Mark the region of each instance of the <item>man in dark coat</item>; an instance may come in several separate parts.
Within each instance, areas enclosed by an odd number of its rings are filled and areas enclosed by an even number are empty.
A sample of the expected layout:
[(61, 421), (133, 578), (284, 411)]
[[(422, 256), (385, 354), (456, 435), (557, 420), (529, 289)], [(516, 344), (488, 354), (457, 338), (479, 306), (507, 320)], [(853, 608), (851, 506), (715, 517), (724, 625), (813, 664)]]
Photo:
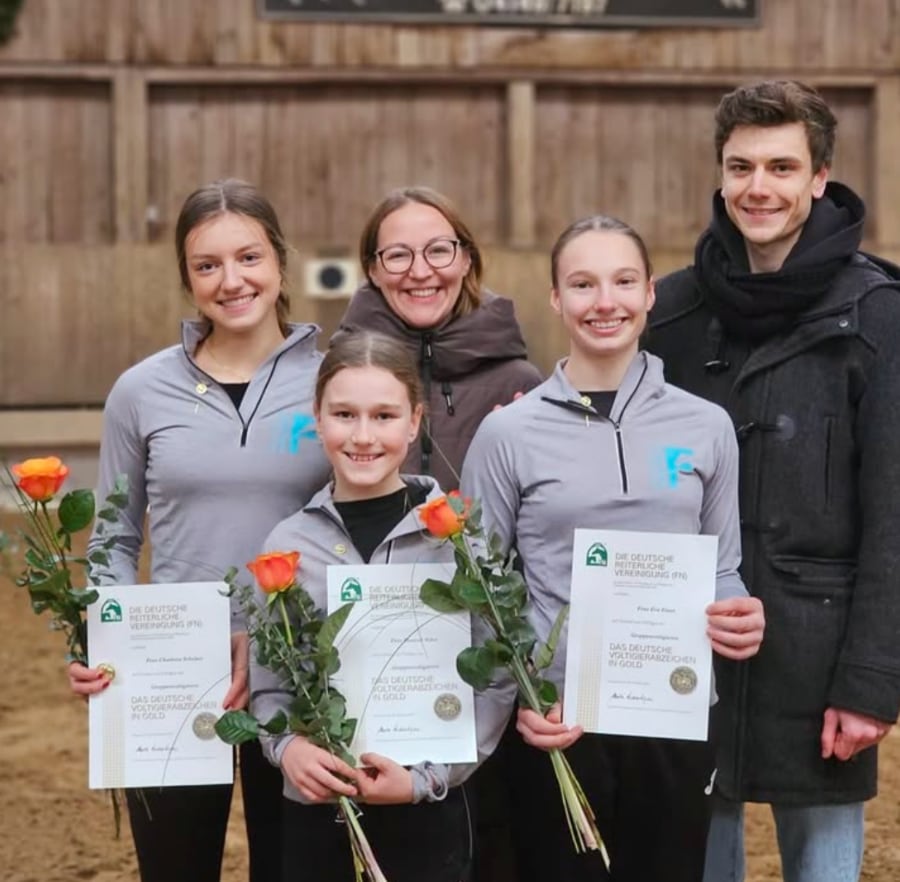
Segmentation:
[(722, 98), (716, 114), (716, 147), (722, 185), (713, 198), (713, 221), (697, 242), (694, 265), (660, 280), (648, 347), (665, 359), (667, 380), (724, 406), (733, 418), (741, 447), (740, 497), (744, 583), (766, 606), (767, 632), (758, 657), (745, 662), (724, 662), (716, 669), (724, 713), (713, 822), (709, 836), (705, 882), (738, 882), (744, 878), (743, 802), (771, 803), (777, 829), (784, 877), (789, 882), (856, 882), (860, 873), (863, 845), (863, 803), (877, 792), (877, 745), (897, 719), (900, 691), (900, 270), (860, 252), (865, 205), (848, 187), (828, 181), (837, 120), (817, 92), (799, 82), (771, 81), (740, 88)]

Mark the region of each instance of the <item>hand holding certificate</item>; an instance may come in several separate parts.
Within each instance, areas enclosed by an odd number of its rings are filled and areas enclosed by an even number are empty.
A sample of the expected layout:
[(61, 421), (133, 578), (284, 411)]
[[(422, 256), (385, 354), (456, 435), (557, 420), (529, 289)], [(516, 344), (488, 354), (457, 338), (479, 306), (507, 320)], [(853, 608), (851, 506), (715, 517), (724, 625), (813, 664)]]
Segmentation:
[(105, 666), (111, 675), (110, 687), (89, 699), (89, 787), (94, 788), (149, 787), (232, 782), (232, 749), (216, 737), (214, 727), (231, 680), (230, 637), (230, 610), (224, 582), (100, 587), (98, 600), (88, 608), (88, 653), (92, 667)]
[(570, 619), (565, 687), (564, 722), (591, 732), (698, 740), (706, 740), (711, 686), (711, 648), (706, 632), (705, 610), (715, 595), (717, 538), (713, 536), (594, 530), (575, 530)]

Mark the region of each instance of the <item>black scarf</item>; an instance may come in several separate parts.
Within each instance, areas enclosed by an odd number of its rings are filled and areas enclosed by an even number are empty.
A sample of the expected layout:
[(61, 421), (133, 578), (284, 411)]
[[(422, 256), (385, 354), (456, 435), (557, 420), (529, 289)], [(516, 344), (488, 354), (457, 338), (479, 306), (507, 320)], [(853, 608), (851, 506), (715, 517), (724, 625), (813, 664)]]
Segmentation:
[(801, 314), (820, 300), (832, 285), (836, 276), (859, 248), (864, 218), (864, 204), (849, 188), (837, 183), (828, 183), (824, 196), (813, 201), (812, 209), (799, 238), (780, 269), (773, 272), (751, 273), (742, 235), (727, 215), (721, 194), (717, 191), (713, 199), (713, 218), (709, 227), (699, 238), (695, 251), (694, 273), (703, 297), (726, 331), (737, 338), (758, 341), (790, 328)]

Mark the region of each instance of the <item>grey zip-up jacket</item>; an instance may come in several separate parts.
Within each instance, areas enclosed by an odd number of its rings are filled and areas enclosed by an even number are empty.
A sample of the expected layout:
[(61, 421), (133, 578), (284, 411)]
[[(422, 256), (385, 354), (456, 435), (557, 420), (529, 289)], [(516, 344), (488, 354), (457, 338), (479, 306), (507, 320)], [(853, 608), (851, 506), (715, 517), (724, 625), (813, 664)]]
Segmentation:
[[(317, 326), (306, 324), (294, 325), (282, 345), (257, 369), (238, 411), (224, 389), (194, 363), (192, 356), (209, 328), (203, 321), (185, 321), (182, 328), (183, 343), (157, 352), (120, 375), (106, 401), (100, 453), (98, 499), (103, 500), (113, 487), (117, 475), (124, 474), (129, 482), (128, 503), (114, 529), (118, 537), (109, 568), (100, 568), (105, 582), (134, 584), (144, 537), (144, 514), (148, 514), (152, 583), (208, 581), (222, 579), (231, 566), (242, 568), (258, 554), (265, 537), (278, 522), (302, 506), (329, 476), (330, 467), (315, 433), (313, 413), (313, 388), (321, 356), (316, 350)], [(244, 630), (244, 618), (236, 601), (232, 608), (232, 630)], [(87, 547), (90, 554), (102, 541), (95, 533)]]
[[(327, 608), (327, 569), (328, 565), (365, 564), (355, 547), (332, 500), (332, 491), (329, 485), (318, 492), (302, 510), (277, 525), (265, 542), (264, 552), (301, 551), (298, 578), (319, 609)], [(471, 764), (426, 764), (413, 766), (414, 801), (441, 799), (448, 788), (462, 784), (496, 748), (512, 710), (515, 692), (511, 682), (474, 692), (478, 761)], [(417, 511), (413, 509), (388, 533), (368, 561), (373, 564), (453, 561), (452, 543), (437, 540), (426, 533)], [(276, 674), (258, 663), (255, 648), (251, 640), (250, 664), (251, 711), (257, 719), (268, 721), (280, 711), (287, 711), (292, 697)], [(289, 734), (280, 736), (265, 736), (260, 740), (268, 760), (278, 767), (287, 744), (297, 735)], [(428, 501), (444, 494), (429, 476), (402, 476), (406, 484), (418, 484), (428, 488)], [(284, 775), (284, 796), (298, 802), (307, 802)], [(473, 622), (473, 643), (481, 643), (486, 635), (477, 617)], [(255, 603), (265, 605), (266, 596), (257, 586)]]
[[(560, 361), (551, 377), (521, 399), (487, 416), (476, 434), (465, 460), (462, 478), (462, 492), (481, 501), (486, 529), (497, 533), (504, 548), (517, 547), (531, 599), (530, 619), (540, 639), (545, 640), (561, 607), (570, 600), (573, 532), (577, 527), (718, 535), (717, 595), (719, 599), (747, 594), (738, 573), (740, 558), (737, 481), (738, 451), (732, 423), (723, 409), (665, 383), (660, 359), (639, 351), (628, 368), (607, 419), (585, 404), (562, 370), (566, 360)], [(560, 689), (564, 683), (567, 634), (563, 634), (548, 676)]]

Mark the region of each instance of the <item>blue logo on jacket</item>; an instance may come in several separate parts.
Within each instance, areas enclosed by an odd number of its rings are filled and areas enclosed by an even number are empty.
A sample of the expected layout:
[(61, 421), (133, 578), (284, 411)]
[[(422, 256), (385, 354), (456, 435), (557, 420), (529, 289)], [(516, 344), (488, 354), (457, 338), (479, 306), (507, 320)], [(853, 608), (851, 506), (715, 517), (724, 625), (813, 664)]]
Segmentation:
[(303, 439), (316, 440), (315, 420), (313, 416), (301, 413), (286, 414), (281, 418), (276, 443), (276, 449), (281, 452), (298, 453)]
[(692, 460), (693, 454), (693, 450), (689, 448), (677, 447), (665, 447), (664, 453), (665, 466), (668, 486), (673, 488), (677, 486), (679, 474), (691, 474), (694, 470), (694, 466)]

